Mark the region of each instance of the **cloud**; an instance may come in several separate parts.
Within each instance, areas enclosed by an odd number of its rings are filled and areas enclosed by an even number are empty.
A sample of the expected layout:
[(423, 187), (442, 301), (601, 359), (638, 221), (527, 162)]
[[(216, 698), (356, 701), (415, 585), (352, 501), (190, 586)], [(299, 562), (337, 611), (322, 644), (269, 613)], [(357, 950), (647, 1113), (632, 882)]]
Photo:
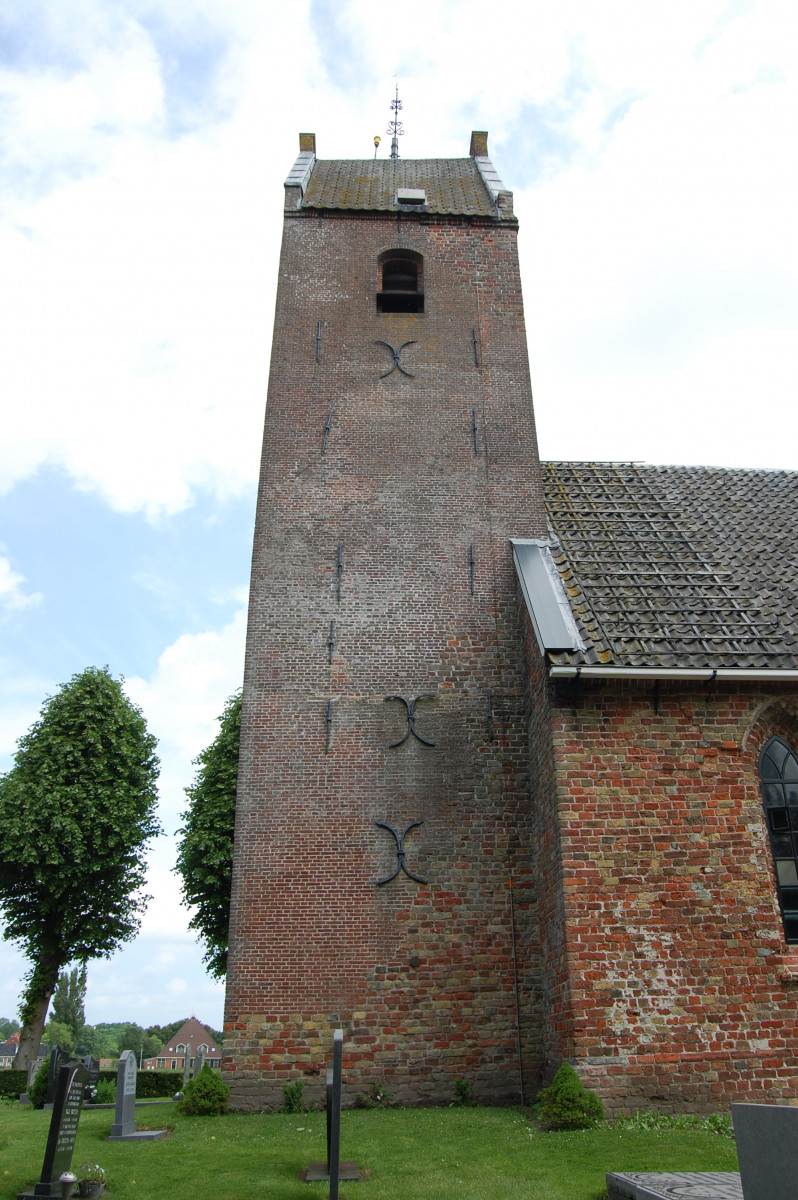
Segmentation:
[(42, 598), (41, 593), (25, 593), (22, 587), (25, 581), (23, 576), (14, 571), (7, 557), (0, 554), (0, 605), (8, 610), (21, 609), (41, 602)]

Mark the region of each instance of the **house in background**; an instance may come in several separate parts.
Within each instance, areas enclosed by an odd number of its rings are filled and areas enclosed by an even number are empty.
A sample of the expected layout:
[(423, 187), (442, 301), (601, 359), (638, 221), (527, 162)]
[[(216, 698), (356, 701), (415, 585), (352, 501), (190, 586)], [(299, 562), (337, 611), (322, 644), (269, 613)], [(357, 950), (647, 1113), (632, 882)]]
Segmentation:
[(0, 1069), (13, 1069), (19, 1043), (19, 1033), (12, 1033), (6, 1041), (0, 1044)]
[(203, 1054), (205, 1062), (212, 1068), (219, 1068), (221, 1061), (221, 1046), (213, 1034), (199, 1023), (196, 1018), (192, 1017), (161, 1048), (157, 1055), (144, 1060), (143, 1067), (148, 1070), (159, 1069), (184, 1070), (187, 1053), (190, 1058), (190, 1065), (193, 1065), (194, 1057), (200, 1050)]

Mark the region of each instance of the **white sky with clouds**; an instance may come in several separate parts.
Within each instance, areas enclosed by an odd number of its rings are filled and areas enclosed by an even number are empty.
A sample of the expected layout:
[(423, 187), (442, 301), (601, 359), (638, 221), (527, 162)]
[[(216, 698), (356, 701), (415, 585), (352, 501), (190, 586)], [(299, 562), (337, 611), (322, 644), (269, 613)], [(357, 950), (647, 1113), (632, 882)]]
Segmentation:
[[(557, 5), (507, 0), (493, 21), (484, 3), (429, 0), (396, 10), (369, 1), (155, 0), (0, 0), (0, 403), (0, 768), (10, 767), (16, 738), (35, 720), (43, 697), (84, 666), (107, 664), (120, 675), (160, 741), (162, 822), (171, 835), (178, 826), (193, 757), (215, 736), (215, 719), (241, 679), (249, 558), (282, 213), (282, 183), (296, 155), (298, 130), (315, 130), (320, 157), (371, 157), (375, 132), (386, 155), (394, 72), (404, 102), (402, 157), (466, 156), (471, 129), (489, 129), (493, 161), (515, 196), (540, 447), (543, 458), (622, 459), (795, 469), (798, 283), (798, 7), (786, 0), (563, 0)], [(224, 990), (207, 977), (179, 900), (172, 836), (152, 850), (151, 904), (136, 943), (89, 968), (88, 1019), (163, 1023), (191, 1012), (219, 1028)], [(8, 944), (0, 942), (0, 1016), (15, 1014), (25, 962)]]

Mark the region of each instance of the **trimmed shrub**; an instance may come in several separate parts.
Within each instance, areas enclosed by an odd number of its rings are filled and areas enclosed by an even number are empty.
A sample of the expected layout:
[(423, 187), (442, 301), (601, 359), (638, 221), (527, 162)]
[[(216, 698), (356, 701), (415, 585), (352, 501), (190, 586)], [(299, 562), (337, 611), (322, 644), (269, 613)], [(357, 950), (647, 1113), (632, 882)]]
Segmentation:
[(0, 1097), (5, 1096), (16, 1100), (26, 1090), (27, 1078), (27, 1073), (24, 1071), (10, 1069), (0, 1071)]
[(189, 1115), (220, 1115), (226, 1112), (229, 1096), (229, 1088), (223, 1081), (220, 1075), (215, 1072), (206, 1063), (201, 1071), (187, 1082), (184, 1089), (183, 1098), (177, 1106), (179, 1112)]
[(556, 1073), (550, 1086), (540, 1093), (536, 1106), (537, 1114), (542, 1124), (549, 1130), (573, 1130), (590, 1128), (604, 1119), (604, 1109), (600, 1098), (593, 1093), (586, 1090), (578, 1075), (569, 1064), (563, 1063)]
[(46, 1058), (40, 1066), (28, 1090), (28, 1094), (30, 1102), (34, 1108), (42, 1109), (46, 1101), (49, 1069), (49, 1062)]

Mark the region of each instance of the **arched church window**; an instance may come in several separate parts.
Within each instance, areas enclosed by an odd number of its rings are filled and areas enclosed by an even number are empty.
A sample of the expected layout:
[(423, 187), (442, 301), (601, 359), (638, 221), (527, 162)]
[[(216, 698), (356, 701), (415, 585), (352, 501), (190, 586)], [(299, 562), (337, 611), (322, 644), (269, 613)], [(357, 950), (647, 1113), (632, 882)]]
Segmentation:
[(759, 770), (763, 801), (769, 835), (786, 943), (798, 943), (798, 755), (781, 737), (773, 737), (766, 744), (760, 757)]
[(377, 310), (381, 313), (420, 313), (424, 311), (424, 301), (422, 281), (422, 273), (423, 261), (421, 256), (412, 251), (389, 251), (381, 257), (379, 265), (379, 275), (377, 299)]

